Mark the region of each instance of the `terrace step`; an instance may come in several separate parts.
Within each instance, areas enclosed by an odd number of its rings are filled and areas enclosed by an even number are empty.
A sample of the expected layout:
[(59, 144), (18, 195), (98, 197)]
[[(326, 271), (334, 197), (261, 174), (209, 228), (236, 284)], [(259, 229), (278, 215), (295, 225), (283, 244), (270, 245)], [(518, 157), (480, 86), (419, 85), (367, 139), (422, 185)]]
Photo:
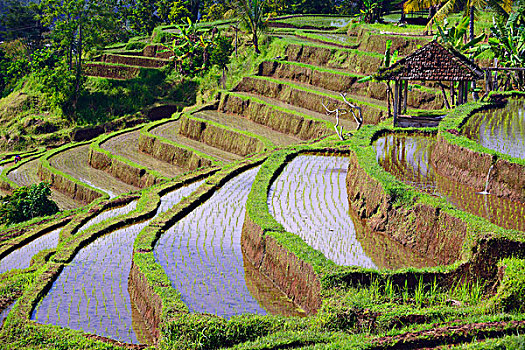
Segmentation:
[[(35, 159), (27, 162), (7, 173), (8, 178), (19, 186), (29, 186), (40, 183), (42, 181), (38, 175), (39, 159)], [(84, 206), (82, 202), (75, 200), (53, 188), (51, 188), (51, 199), (56, 202), (60, 210), (65, 210), (72, 209)]]
[(254, 122), (249, 119), (230, 114), (222, 113), (215, 110), (205, 110), (195, 114), (196, 117), (212, 121), (218, 123), (227, 127), (248, 132), (257, 135), (261, 136), (267, 139), (275, 145), (288, 145), (302, 142), (302, 140), (296, 137), (276, 131), (266, 126)]
[(286, 41), (286, 47), (284, 57), (289, 61), (303, 63), (331, 69), (342, 69), (349, 73), (368, 75), (376, 73), (382, 64), (383, 58), (383, 54), (364, 52), (358, 50), (339, 48), (332, 46), (322, 44), (318, 44), (311, 42), (290, 39)]
[(101, 56), (100, 61), (107, 63), (120, 64), (128, 66), (137, 66), (145, 68), (160, 68), (168, 64), (171, 60), (148, 57), (141, 56), (110, 54), (105, 54)]
[(97, 62), (88, 62), (83, 65), (83, 69), (84, 75), (95, 77), (105, 78), (119, 80), (124, 80), (136, 78), (140, 75), (140, 67), (136, 66), (126, 66), (118, 64), (112, 64)]
[(158, 160), (139, 151), (139, 142), (140, 130), (136, 130), (124, 133), (123, 133), (109, 139), (101, 144), (101, 148), (110, 152), (115, 155), (122, 157), (139, 165), (143, 166), (148, 169), (156, 171), (168, 178), (172, 178), (185, 172), (186, 169)]
[[(359, 44), (354, 40), (350, 37), (345, 34), (337, 33), (331, 33), (329, 32), (325, 33), (315, 32), (313, 37), (306, 33), (296, 33), (285, 33), (287, 34), (278, 33), (271, 35), (279, 38), (295, 40), (302, 42), (310, 42), (314, 44), (319, 44), (329, 46), (336, 48), (340, 48), (355, 49)], [(345, 38), (350, 39), (347, 41), (341, 40)]]
[(263, 152), (276, 146), (266, 138), (259, 135), (242, 130), (229, 127), (210, 119), (203, 119), (196, 115), (186, 116), (181, 119), (181, 123), (179, 133), (184, 136), (192, 139), (226, 151), (237, 154), (244, 157), (250, 155)]
[(225, 162), (232, 162), (241, 159), (242, 157), (233, 153), (224, 151), (201, 142), (190, 139), (180, 134), (179, 131), (181, 122), (178, 120), (173, 122), (163, 124), (151, 130), (151, 133), (167, 139), (175, 143), (191, 148), (208, 155), (214, 158), (215, 160)]
[[(364, 75), (349, 73), (343, 70), (329, 69), (319, 67), (307, 64), (283, 61), (265, 61), (260, 64), (258, 74), (260, 76), (271, 77), (277, 79), (287, 80), (299, 83), (304, 83), (314, 87), (318, 87), (332, 91), (349, 93), (354, 95), (367, 97), (385, 101), (386, 99), (386, 85), (382, 82), (358, 82)], [(436, 89), (424, 88), (415, 88), (412, 84), (412, 89), (408, 94), (409, 99), (407, 103), (409, 107), (428, 109), (443, 109), (444, 103), (441, 92)]]
[(139, 188), (125, 183), (101, 170), (95, 169), (89, 165), (89, 144), (69, 149), (54, 156), (49, 159), (50, 165), (59, 170), (77, 179), (101, 190), (111, 195), (117, 195), (138, 190)]
[(154, 58), (165, 59), (169, 59), (173, 54), (171, 51), (167, 50), (164, 46), (160, 45), (148, 45), (141, 50), (123, 50), (122, 48), (114, 50), (105, 50), (104, 53), (111, 54), (121, 55), (126, 56), (133, 56)]
[[(250, 76), (243, 79), (235, 89), (236, 92), (244, 92), (267, 96), (299, 107), (305, 108), (318, 113), (327, 113), (322, 104), (323, 103), (333, 110), (335, 107), (343, 109), (347, 107), (339, 93), (309, 85), (286, 80), (255, 76)], [(387, 109), (386, 102), (360, 96), (352, 95), (347, 95), (348, 102), (357, 104), (361, 109), (366, 124), (378, 124), (387, 114)], [(354, 120), (351, 114), (341, 115), (342, 119)]]
[[(250, 100), (259, 100), (272, 107), (273, 108), (282, 108), (296, 112), (312, 118), (322, 120), (334, 124), (335, 122), (335, 117), (331, 116), (304, 108), (300, 106), (293, 105), (281, 100), (254, 93), (246, 92), (232, 92), (231, 95), (243, 97)], [(341, 119), (340, 122), (346, 130), (351, 130), (356, 128), (357, 124), (353, 120)]]

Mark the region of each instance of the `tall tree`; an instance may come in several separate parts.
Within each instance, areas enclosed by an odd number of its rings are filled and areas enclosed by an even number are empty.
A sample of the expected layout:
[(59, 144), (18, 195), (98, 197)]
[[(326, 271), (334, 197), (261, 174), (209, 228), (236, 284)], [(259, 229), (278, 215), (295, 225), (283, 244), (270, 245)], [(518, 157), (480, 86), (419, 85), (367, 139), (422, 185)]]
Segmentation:
[(119, 0), (43, 0), (41, 4), (42, 14), (42, 21), (52, 29), (51, 36), (55, 48), (62, 53), (66, 57), (66, 61), (70, 71), (74, 72), (76, 79), (76, 86), (75, 101), (78, 96), (82, 78), (82, 63), (84, 52), (100, 45), (104, 45), (107, 37), (120, 30), (121, 22), (118, 17), (121, 4)]
[(245, 29), (249, 31), (252, 37), (252, 42), (256, 53), (259, 54), (260, 53), (259, 46), (259, 33), (266, 27), (265, 14), (266, 8), (265, 8), (267, 0), (237, 0), (237, 10), (241, 18), (241, 22)]
[(156, 26), (160, 23), (160, 18), (156, 15), (156, 11), (158, 6), (156, 0), (131, 0), (128, 10), (128, 19), (130, 26), (134, 32), (142, 34), (150, 34)]
[(43, 34), (47, 29), (40, 20), (41, 12), (40, 8), (36, 3), (23, 1), (24, 0), (8, 0), (4, 2), (2, 10), (0, 13), (0, 23), (4, 26), (3, 37), (7, 40), (13, 40), (20, 39), (28, 49), (30, 53), (42, 46)]

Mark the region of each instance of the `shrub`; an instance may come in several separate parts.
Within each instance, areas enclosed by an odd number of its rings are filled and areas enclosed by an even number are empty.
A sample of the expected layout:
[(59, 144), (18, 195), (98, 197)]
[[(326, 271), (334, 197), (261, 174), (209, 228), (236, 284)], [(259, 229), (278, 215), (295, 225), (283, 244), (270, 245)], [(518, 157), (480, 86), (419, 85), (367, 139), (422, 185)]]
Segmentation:
[(28, 186), (21, 187), (15, 190), (12, 195), (8, 195), (0, 198), (0, 223), (7, 224), (11, 224), (25, 221), (35, 217), (51, 215), (59, 211), (57, 204), (48, 197), (52, 194), (48, 183), (42, 182), (41, 183)]

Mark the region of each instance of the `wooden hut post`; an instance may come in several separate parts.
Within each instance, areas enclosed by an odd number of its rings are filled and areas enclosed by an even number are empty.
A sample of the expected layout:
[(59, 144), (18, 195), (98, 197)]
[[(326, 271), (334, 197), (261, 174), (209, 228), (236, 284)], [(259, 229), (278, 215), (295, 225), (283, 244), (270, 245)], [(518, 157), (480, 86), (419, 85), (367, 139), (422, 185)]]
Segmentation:
[(496, 68), (494, 76), (494, 80), (493, 89), (495, 91), (497, 91), (499, 87), (498, 84), (498, 70), (497, 72), (498, 64), (498, 60), (496, 57), (494, 60), (494, 68)]
[(394, 93), (394, 112), (393, 110), (394, 126), (398, 125), (397, 124), (398, 111), (399, 89), (399, 80), (395, 80)]
[(404, 83), (404, 92), (403, 97), (404, 95), (403, 104), (403, 114), (406, 114), (407, 109), (408, 91), (408, 80), (405, 80)]
[(490, 72), (489, 70), (485, 70), (485, 93), (488, 94), (491, 89), (490, 88), (490, 80), (489, 75), (490, 77)]
[(456, 105), (455, 100), (455, 95), (454, 82), (452, 81), (450, 81), (450, 91), (451, 101), (451, 105), (454, 106)]
[(458, 106), (462, 104), (463, 102), (463, 91), (464, 93), (463, 85), (463, 81), (460, 81), (458, 87), (457, 100), (457, 104)]

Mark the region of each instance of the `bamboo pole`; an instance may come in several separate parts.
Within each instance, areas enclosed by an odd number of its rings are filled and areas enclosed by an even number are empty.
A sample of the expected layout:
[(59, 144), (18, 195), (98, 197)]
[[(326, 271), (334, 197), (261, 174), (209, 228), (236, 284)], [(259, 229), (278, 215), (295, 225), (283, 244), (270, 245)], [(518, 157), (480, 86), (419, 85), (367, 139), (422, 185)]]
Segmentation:
[(404, 82), (403, 107), (403, 113), (406, 114), (407, 109), (408, 91), (408, 81), (405, 80)]

